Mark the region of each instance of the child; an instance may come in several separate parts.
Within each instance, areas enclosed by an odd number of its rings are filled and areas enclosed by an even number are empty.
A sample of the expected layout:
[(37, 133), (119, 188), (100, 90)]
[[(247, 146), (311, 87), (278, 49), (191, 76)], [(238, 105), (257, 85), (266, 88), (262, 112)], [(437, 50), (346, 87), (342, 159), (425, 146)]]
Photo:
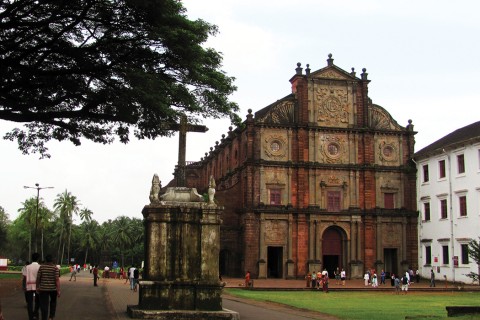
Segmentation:
[(395, 282), (395, 290), (397, 295), (401, 294), (400, 293), (400, 279), (397, 277), (399, 276), (395, 277), (394, 284)]

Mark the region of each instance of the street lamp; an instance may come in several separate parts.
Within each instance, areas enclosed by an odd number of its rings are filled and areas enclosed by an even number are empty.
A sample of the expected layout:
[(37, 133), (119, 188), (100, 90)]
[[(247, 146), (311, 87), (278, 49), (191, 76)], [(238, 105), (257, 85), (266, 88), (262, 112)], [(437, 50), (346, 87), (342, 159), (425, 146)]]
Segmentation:
[(35, 224), (34, 238), (35, 242), (35, 252), (38, 252), (37, 237), (37, 227), (38, 223), (39, 203), (39, 196), (40, 190), (45, 189), (51, 189), (54, 187), (40, 187), (38, 183), (35, 183), (35, 187), (25, 186), (23, 187), (26, 189), (36, 189), (37, 191), (36, 211)]

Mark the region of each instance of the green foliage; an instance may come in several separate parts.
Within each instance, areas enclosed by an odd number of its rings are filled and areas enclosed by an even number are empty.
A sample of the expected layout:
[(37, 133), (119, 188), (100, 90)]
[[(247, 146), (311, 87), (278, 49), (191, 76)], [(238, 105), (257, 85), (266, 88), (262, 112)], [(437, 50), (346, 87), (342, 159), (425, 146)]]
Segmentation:
[(477, 281), (480, 286), (479, 276), (480, 274), (480, 242), (474, 239), (469, 243), (468, 252), (470, 257), (477, 263), (478, 271), (477, 273), (471, 272), (465, 276), (470, 277), (473, 281)]
[(0, 250), (3, 249), (4, 249), (6, 243), (9, 218), (8, 214), (5, 212), (4, 208), (0, 206)]
[[(99, 224), (93, 217), (93, 212), (86, 208), (79, 210), (80, 202), (77, 197), (66, 191), (58, 195), (54, 202), (54, 211), (49, 210), (42, 201), (39, 212), (38, 228), (41, 233), (41, 251), (56, 256), (56, 262), (66, 264), (68, 258), (73, 258), (75, 263), (84, 264), (100, 265), (111, 264), (115, 259), (123, 266), (134, 264), (139, 266), (144, 259), (144, 231), (143, 220), (124, 216)], [(2, 250), (2, 254), (22, 267), (24, 263), (30, 259), (31, 252), (29, 252), (36, 211), (36, 198), (31, 198), (23, 202), (19, 217), (6, 225), (7, 237), (1, 244), (7, 249)], [(80, 225), (73, 224), (73, 216), (77, 211), (82, 221)]]
[(38, 152), (43, 156), (49, 156), (45, 143), (52, 139), (69, 140), (76, 145), (80, 145), (82, 137), (100, 143), (111, 143), (116, 136), (123, 144), (129, 141), (130, 128), (134, 129), (134, 135), (140, 139), (172, 135), (169, 123), (178, 123), (182, 114), (186, 114), (192, 124), (206, 117), (230, 117), (233, 123), (239, 123), (238, 106), (227, 98), (237, 89), (233, 84), (234, 78), (228, 76), (221, 70), (222, 54), (203, 46), (208, 38), (216, 34), (218, 28), (202, 20), (190, 21), (180, 0), (117, 0), (103, 1), (73, 0), (65, 1), (7, 0), (0, 3), (0, 119), (25, 123), (24, 129), (16, 128), (5, 135), (5, 139), (16, 140), (22, 153)]
[[(331, 292), (327, 294), (314, 291), (297, 292), (275, 291), (262, 291), (238, 289), (225, 289), (230, 294), (246, 298), (263, 301), (270, 301), (288, 305), (298, 308), (320, 312), (335, 316), (341, 319), (368, 319), (372, 320), (395, 319), (404, 319), (408, 316), (416, 319), (433, 318), (448, 319), (445, 307), (458, 305), (469, 306), (477, 305), (480, 298), (480, 292), (442, 292), (436, 293), (428, 292), (424, 293), (420, 292), (410, 293), (406, 295), (397, 295), (392, 292)], [(463, 317), (459, 319), (471, 319)]]

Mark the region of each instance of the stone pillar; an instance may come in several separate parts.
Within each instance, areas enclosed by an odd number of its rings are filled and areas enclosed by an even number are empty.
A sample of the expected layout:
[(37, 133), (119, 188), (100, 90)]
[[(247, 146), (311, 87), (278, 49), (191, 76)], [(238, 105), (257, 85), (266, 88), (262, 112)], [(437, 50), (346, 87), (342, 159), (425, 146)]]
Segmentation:
[(221, 295), (224, 286), (219, 280), (220, 218), (223, 207), (203, 202), (203, 198), (197, 194), (195, 189), (183, 188), (170, 188), (161, 201), (155, 201), (144, 207), (142, 212), (145, 224), (145, 255), (146, 260), (143, 279), (139, 282), (139, 304), (135, 306), (127, 306), (129, 317), (147, 319), (239, 319), (238, 313), (223, 309)]
[(265, 222), (264, 213), (260, 213), (260, 225), (259, 246), (259, 254), (260, 258), (258, 262), (258, 279), (266, 279), (267, 275), (266, 262), (266, 255), (265, 234)]
[(287, 269), (286, 276), (287, 280), (295, 277), (294, 270), (294, 262), (292, 258), (293, 250), (293, 219), (292, 214), (289, 214), (288, 219), (288, 231), (287, 252), (287, 260), (286, 265)]

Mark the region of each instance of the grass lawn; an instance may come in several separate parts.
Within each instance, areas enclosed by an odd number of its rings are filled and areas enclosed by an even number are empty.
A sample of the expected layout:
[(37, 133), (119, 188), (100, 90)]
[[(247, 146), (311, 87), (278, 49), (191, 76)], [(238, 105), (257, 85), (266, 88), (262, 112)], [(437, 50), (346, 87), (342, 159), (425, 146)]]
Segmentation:
[(0, 273), (0, 279), (20, 279), (22, 278), (22, 274), (20, 273)]
[[(392, 292), (331, 292), (327, 294), (322, 292), (298, 291), (259, 291), (239, 289), (225, 289), (230, 295), (264, 301), (270, 301), (292, 306), (299, 308), (312, 310), (336, 316), (342, 319), (366, 319), (370, 320), (381, 319), (403, 319), (407, 316), (417, 319), (452, 319), (447, 317), (446, 306), (480, 306), (480, 292), (410, 292), (406, 295), (396, 295)], [(479, 315), (471, 316), (456, 317), (456, 319), (479, 319)]]

